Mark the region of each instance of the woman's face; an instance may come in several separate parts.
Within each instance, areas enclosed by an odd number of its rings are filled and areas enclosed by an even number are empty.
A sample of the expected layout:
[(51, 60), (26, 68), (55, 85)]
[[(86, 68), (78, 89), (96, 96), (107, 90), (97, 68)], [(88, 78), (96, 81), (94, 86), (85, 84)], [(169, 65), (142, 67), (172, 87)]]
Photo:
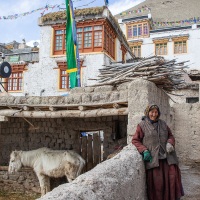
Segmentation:
[(153, 109), (149, 112), (149, 118), (154, 121), (157, 119), (158, 115), (158, 110), (155, 108)]

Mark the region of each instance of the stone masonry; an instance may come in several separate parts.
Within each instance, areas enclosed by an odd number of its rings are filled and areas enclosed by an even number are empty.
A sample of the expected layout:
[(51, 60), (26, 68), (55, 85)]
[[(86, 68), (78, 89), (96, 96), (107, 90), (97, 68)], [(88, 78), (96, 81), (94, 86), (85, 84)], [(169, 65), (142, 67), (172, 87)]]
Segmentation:
[[(200, 108), (199, 103), (191, 104), (182, 103), (178, 104), (174, 104), (170, 108), (169, 97), (162, 89), (157, 88), (154, 83), (139, 79), (130, 83), (130, 85), (124, 84), (116, 88), (111, 86), (80, 88), (71, 91), (70, 96), (64, 97), (40, 98), (42, 97), (27, 98), (23, 97), (15, 98), (11, 101), (11, 97), (0, 98), (0, 106), (6, 106), (10, 100), (12, 105), (20, 105), (16, 102), (23, 102), (25, 99), (28, 105), (46, 104), (47, 105), (73, 105), (105, 105), (105, 103), (122, 102), (128, 103), (128, 115), (78, 118), (67, 117), (59, 118), (29, 118), (30, 122), (34, 125), (35, 129), (31, 129), (31, 126), (23, 118), (9, 117), (7, 122), (0, 122), (0, 139), (1, 165), (8, 165), (9, 154), (12, 150), (17, 149), (25, 150), (38, 148), (42, 146), (46, 146), (55, 149), (73, 149), (79, 152), (80, 146), (78, 140), (80, 131), (86, 131), (103, 130), (104, 134), (104, 160), (108, 154), (112, 153), (119, 142), (114, 136), (116, 131), (116, 126), (120, 129), (119, 133), (121, 138), (128, 137), (127, 143), (130, 143), (133, 134), (137, 125), (143, 115), (145, 107), (150, 104), (157, 104), (161, 110), (161, 118), (165, 120), (175, 136), (177, 154), (180, 160), (186, 194), (183, 199), (189, 200), (200, 195), (200, 183), (194, 178), (192, 182), (187, 176), (192, 177), (196, 175), (196, 171), (192, 172), (192, 167), (195, 168), (200, 163), (199, 150), (200, 152), (199, 117), (199, 112)], [(42, 199), (51, 199), (56, 196), (60, 200), (68, 198), (79, 197), (85, 200), (88, 195), (93, 199), (97, 197), (102, 200), (106, 194), (106, 199), (138, 199), (145, 200), (145, 186), (144, 170), (140, 164), (141, 156), (136, 150), (132, 151), (131, 143), (129, 147), (112, 159), (98, 165), (92, 170), (79, 177), (72, 183), (61, 186), (54, 190)], [(4, 180), (10, 180), (7, 176), (6, 172), (0, 174)], [(116, 183), (122, 181), (122, 185), (116, 192)], [(127, 171), (131, 172), (132, 176), (127, 178)], [(127, 193), (120, 192), (125, 186)], [(133, 195), (131, 188), (135, 188)], [(190, 189), (195, 187), (195, 192)], [(1, 180), (0, 184), (6, 184)], [(82, 190), (77, 190), (82, 186)], [(137, 178), (138, 175), (143, 179)], [(138, 185), (143, 187), (139, 189)], [(107, 178), (111, 178), (110, 182)], [(112, 177), (113, 173), (116, 176)]]

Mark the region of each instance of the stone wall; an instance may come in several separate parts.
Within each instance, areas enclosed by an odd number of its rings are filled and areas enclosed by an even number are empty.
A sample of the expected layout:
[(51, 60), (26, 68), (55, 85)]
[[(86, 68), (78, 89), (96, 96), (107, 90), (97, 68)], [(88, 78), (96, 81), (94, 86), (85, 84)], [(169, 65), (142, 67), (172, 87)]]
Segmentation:
[[(75, 119), (71, 118), (53, 119), (28, 119), (35, 127), (30, 126), (23, 118), (10, 118), (8, 122), (1, 122), (0, 125), (0, 165), (8, 165), (9, 157), (10, 153), (14, 150), (31, 150), (36, 149), (42, 147), (48, 147), (54, 149), (73, 149), (78, 152), (80, 146), (79, 142), (80, 132), (83, 131), (93, 131), (102, 130), (104, 134), (104, 159), (111, 153), (115, 150), (115, 146), (119, 145), (117, 139), (125, 138), (127, 134), (127, 116), (116, 116), (112, 117), (101, 117), (97, 118)], [(116, 125), (119, 131), (116, 136)]]
[(141, 121), (141, 117), (144, 116), (144, 111), (147, 106), (148, 105), (155, 104), (159, 106), (161, 113), (161, 119), (165, 120), (167, 123), (169, 127), (173, 127), (173, 118), (172, 111), (169, 104), (169, 98), (167, 94), (157, 87), (154, 83), (140, 79), (137, 79), (129, 84), (128, 97), (128, 107), (129, 111), (128, 120), (128, 143), (130, 143), (135, 130), (136, 130), (137, 124)]
[[(135, 129), (143, 114), (145, 107), (149, 104), (155, 103), (161, 108), (161, 118), (164, 119), (172, 130), (176, 140), (176, 150), (180, 161), (183, 178), (183, 184), (185, 189), (186, 195), (185, 199), (190, 199), (186, 197), (191, 197), (193, 192), (190, 192), (191, 188), (199, 188), (198, 182), (194, 183), (188, 179), (186, 175), (194, 175), (189, 171), (185, 171), (185, 169), (189, 169), (187, 165), (196, 166), (200, 163), (200, 158), (199, 154), (200, 150), (200, 134), (199, 117), (200, 105), (199, 103), (191, 104), (174, 104), (172, 109), (170, 108), (168, 95), (160, 89), (157, 88), (153, 83), (142, 80), (136, 80), (129, 85), (128, 98), (128, 106), (129, 110), (128, 121), (128, 142), (130, 142)], [(135, 157), (140, 156), (136, 150), (133, 158), (131, 160), (129, 156), (132, 152), (130, 148), (132, 148), (131, 143), (125, 151), (123, 151), (112, 159), (98, 165), (91, 171), (77, 178), (73, 183), (61, 186), (60, 186), (41, 199), (48, 199), (49, 200), (57, 198), (61, 200), (66, 198), (75, 199), (81, 198), (86, 200), (90, 195), (90, 199), (145, 199), (145, 192), (144, 190), (145, 186), (142, 187), (138, 185), (145, 185), (145, 178), (140, 179), (135, 176), (135, 171), (131, 172), (134, 174), (134, 179), (130, 181), (129, 177), (125, 173), (130, 170), (129, 165), (130, 160), (132, 161), (131, 166), (134, 170), (138, 169), (139, 177), (144, 176), (145, 173), (143, 168), (138, 168), (135, 166), (141, 162)], [(123, 152), (126, 152), (127, 160), (120, 160), (124, 156)], [(133, 188), (134, 193), (130, 193), (130, 188)], [(126, 177), (125, 183), (121, 180)], [(122, 181), (122, 185), (116, 184)], [(122, 167), (125, 162), (126, 168)], [(120, 163), (113, 162), (113, 159), (117, 162), (119, 161)], [(194, 195), (199, 196), (198, 192)], [(140, 194), (142, 196), (133, 196)], [(124, 184), (127, 186), (124, 189)], [(126, 190), (126, 193), (122, 192)], [(114, 170), (114, 176), (113, 173), (113, 168)]]
[[(128, 102), (128, 106), (129, 112), (128, 116), (118, 116), (86, 118), (80, 118), (28, 119), (38, 129), (31, 129), (31, 126), (22, 118), (9, 118), (9, 122), (0, 122), (0, 165), (8, 165), (9, 154), (12, 150), (19, 149), (23, 150), (34, 149), (45, 146), (55, 149), (72, 149), (79, 151), (80, 146), (78, 140), (81, 131), (88, 131), (103, 130), (104, 134), (104, 159), (115, 150), (115, 146), (119, 146), (121, 138), (128, 136), (128, 143), (130, 143), (136, 127), (144, 113), (146, 106), (150, 104), (157, 104), (161, 110), (161, 119), (164, 119), (172, 130), (176, 140), (176, 149), (179, 159), (184, 165), (189, 164), (196, 165), (200, 162), (200, 158), (199, 154), (200, 150), (200, 134), (199, 118), (200, 103), (190, 104), (183, 103), (177, 104), (173, 104), (173, 108), (170, 108), (168, 95), (160, 89), (155, 86), (155, 84), (144, 80), (139, 79), (132, 82), (130, 85), (124, 84), (116, 88), (110, 86), (79, 88), (73, 89), (68, 97), (57, 97), (47, 98), (38, 97), (30, 98), (20, 97), (18, 103), (24, 98), (30, 105), (36, 103), (44, 103), (46, 98), (46, 105), (50, 103), (53, 105), (59, 104), (63, 105), (67, 104), (76, 104), (80, 103), (85, 104), (113, 102), (115, 101)], [(144, 173), (141, 163), (140, 156), (134, 148), (130, 146), (112, 159), (98, 165), (91, 171), (81, 176), (71, 184), (60, 186), (47, 196), (51, 199), (58, 195), (60, 200), (64, 197), (72, 199), (78, 197), (85, 199), (90, 195), (91, 199), (123, 199), (129, 199), (128, 194), (137, 199), (144, 199), (145, 178), (137, 178), (138, 176), (143, 177)], [(5, 172), (0, 174), (5, 181), (0, 184), (6, 184), (10, 181)], [(11, 98), (5, 97), (4, 101), (0, 98), (0, 103), (11, 102)], [(132, 194), (129, 188), (135, 188), (136, 193)], [(126, 188), (127, 193), (121, 192), (122, 188)], [(127, 171), (132, 173), (133, 175), (127, 177)], [(133, 195), (139, 195), (143, 195), (142, 197), (134, 196)], [(17, 98), (12, 100), (14, 104)], [(144, 186), (138, 189), (138, 185)], [(17, 188), (20, 183), (16, 183)], [(121, 181), (123, 185), (118, 185)], [(21, 180), (18, 176), (17, 180)]]
[(127, 102), (128, 100), (128, 84), (122, 84), (117, 87), (111, 86), (88, 87), (79, 87), (75, 88), (69, 92), (71, 93), (66, 96), (49, 96), (45, 97), (37, 96), (26, 96), (28, 97), (22, 96), (18, 97), (10, 96), (1, 96), (0, 101), (0, 105), (13, 105), (24, 104), (32, 106), (35, 105), (39, 106), (40, 104), (45, 105), (58, 105), (79, 104), (86, 104), (107, 103), (112, 103), (116, 101)]
[[(14, 150), (31, 150), (43, 147), (48, 147), (54, 149), (72, 149), (80, 153), (80, 131), (93, 131), (102, 130), (104, 135), (103, 148), (103, 159), (106, 159), (108, 155), (112, 153), (120, 146), (124, 146), (128, 143), (126, 142), (128, 117), (126, 116), (117, 116), (85, 118), (63, 118), (28, 118), (28, 120), (33, 126), (30, 125), (25, 119), (17, 117), (17, 113), (12, 117), (8, 117), (8, 121), (0, 122), (0, 166), (7, 166), (9, 162), (9, 155)], [(127, 105), (128, 93), (128, 84), (124, 84), (117, 87), (109, 86), (94, 87), (76, 88), (70, 91), (69, 96), (41, 97), (24, 97), (4, 96), (0, 98), (0, 105), (2, 106), (9, 105), (14, 106), (14, 110), (20, 104), (33, 106), (31, 108), (34, 112), (34, 105), (39, 106), (41, 105), (47, 108), (56, 105), (60, 106), (81, 105), (91, 105), (96, 104), (100, 105), (104, 103), (125, 102)], [(32, 185), (32, 178), (25, 177), (20, 175), (21, 171), (16, 177), (16, 180), (12, 182), (17, 188), (21, 188), (20, 191), (25, 190), (25, 185), (21, 184), (21, 179), (24, 179), (23, 183), (30, 181), (30, 185)], [(9, 177), (7, 178), (7, 173), (4, 169), (0, 174), (5, 175), (1, 183), (7, 187), (11, 181)], [(35, 179), (34, 183), (38, 183), (38, 179)]]
[(133, 145), (128, 145), (118, 154), (114, 157), (98, 165), (90, 171), (80, 176), (75, 180), (71, 183), (61, 185), (41, 198), (39, 200), (54, 200), (56, 199), (63, 200), (67, 199), (74, 200), (80, 199), (85, 200), (129, 200), (127, 199), (134, 200), (146, 200), (145, 179), (145, 174), (144, 165), (141, 156)]
[(174, 104), (173, 109), (174, 107), (174, 112), (175, 128), (174, 133), (176, 140), (176, 150), (178, 154), (180, 162), (186, 164), (199, 165), (200, 161), (200, 153), (199, 155), (200, 149), (200, 105), (199, 103), (189, 104), (184, 103), (182, 104)]
[(199, 199), (200, 195), (200, 157), (200, 122), (199, 124), (200, 118), (200, 103), (190, 104), (186, 103), (173, 104), (174, 112), (174, 124), (175, 124), (173, 133), (175, 137), (176, 143), (176, 147), (175, 145), (176, 150), (179, 160), (181, 172), (183, 186), (185, 195), (182, 199), (187, 200)]
[[(48, 147), (54, 149), (72, 149), (80, 153), (80, 140), (79, 140), (81, 131), (93, 131), (102, 130), (104, 134), (103, 149), (103, 155), (104, 161), (107, 157), (107, 156), (115, 151), (117, 147), (126, 145), (127, 127), (127, 116), (115, 116), (111, 117), (105, 117), (78, 119), (71, 118), (67, 118), (39, 119), (41, 118), (33, 119), (27, 119), (35, 126), (33, 127), (22, 118), (9, 118), (9, 121), (0, 123), (0, 166), (8, 166), (10, 153), (14, 150), (31, 150), (36, 149), (42, 147)], [(14, 175), (8, 176), (7, 171), (0, 171), (0, 181), (0, 186), (3, 185), (2, 189), (13, 191), (13, 187), (19, 188), (19, 192), (27, 190), (33, 188), (33, 192), (37, 191), (38, 182), (37, 178), (34, 176), (33, 172), (21, 172)], [(30, 183), (30, 188), (27, 187), (28, 183)]]
[(36, 193), (40, 193), (40, 189), (39, 182), (35, 174), (32, 170), (23, 170), (15, 174), (8, 174), (7, 169), (3, 170), (1, 168), (0, 173), (0, 191), (7, 192), (26, 193), (32, 193), (30, 194)]
[(184, 89), (175, 91), (172, 92), (176, 95), (170, 95), (170, 96), (172, 100), (170, 100), (170, 104), (173, 106), (176, 103), (186, 103), (186, 98), (197, 97), (199, 97), (199, 89)]

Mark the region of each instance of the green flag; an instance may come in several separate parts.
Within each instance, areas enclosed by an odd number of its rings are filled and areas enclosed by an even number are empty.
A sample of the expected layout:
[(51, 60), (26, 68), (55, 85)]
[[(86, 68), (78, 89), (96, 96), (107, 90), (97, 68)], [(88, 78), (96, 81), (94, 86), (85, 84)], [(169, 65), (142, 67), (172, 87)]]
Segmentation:
[(73, 5), (71, 0), (66, 0), (66, 14), (67, 18), (66, 29), (66, 51), (67, 63), (68, 69), (66, 70), (69, 74), (70, 80), (70, 88), (73, 88), (78, 86), (77, 77), (77, 48), (76, 31), (75, 22), (74, 18)]

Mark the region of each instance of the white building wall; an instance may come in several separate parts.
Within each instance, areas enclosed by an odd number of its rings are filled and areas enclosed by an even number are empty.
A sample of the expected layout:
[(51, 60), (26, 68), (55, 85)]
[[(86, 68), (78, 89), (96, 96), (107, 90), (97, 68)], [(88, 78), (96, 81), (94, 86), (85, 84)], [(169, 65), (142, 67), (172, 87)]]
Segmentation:
[(56, 60), (63, 60), (63, 57), (58, 58), (60, 57), (55, 58), (51, 57), (51, 47), (52, 29), (51, 27), (43, 26), (42, 28), (41, 26), (40, 38), (40, 42), (39, 61), (38, 65), (29, 66), (28, 70), (24, 75), (24, 92), (29, 94), (31, 96), (39, 96), (42, 90), (43, 90), (42, 96), (55, 96), (60, 95), (67, 92), (63, 91), (62, 92), (58, 91), (58, 72), (57, 67)]
[(120, 41), (117, 39), (116, 40), (116, 60), (117, 62), (122, 61), (122, 54)]
[[(107, 54), (103, 52), (102, 53), (100, 52), (94, 53), (96, 52), (88, 53), (80, 53), (80, 57), (84, 60), (83, 64), (82, 73), (82, 86), (90, 86), (98, 82), (95, 80), (90, 80), (98, 78), (99, 73), (99, 69), (101, 69), (105, 67), (106, 65), (110, 65), (111, 62), (115, 62), (122, 61), (122, 54), (120, 41), (116, 38), (116, 44), (115, 49), (116, 47), (115, 55), (116, 59), (115, 60)], [(127, 53), (129, 57), (130, 57), (130, 54)]]
[(126, 26), (123, 22), (122, 24), (122, 20), (120, 19), (119, 18), (118, 22), (121, 29), (126, 37), (127, 37), (126, 32)]
[(189, 37), (187, 41), (187, 53), (181, 54), (174, 54), (174, 43), (173, 41), (169, 41), (167, 45), (168, 45), (168, 54), (166, 55), (161, 55), (166, 59), (177, 59), (177, 62), (185, 61), (189, 60), (188, 64), (190, 69), (200, 69), (200, 58), (199, 54), (200, 50), (200, 39), (199, 34), (200, 36), (200, 29), (198, 28), (194, 29), (190, 28), (192, 29), (188, 29), (173, 31), (168, 31), (164, 32), (152, 33), (151, 34), (149, 38), (143, 38), (143, 43), (141, 49), (142, 53), (141, 57), (146, 57), (155, 55), (155, 44), (154, 44), (152, 39), (154, 38), (172, 36), (170, 37), (179, 36), (185, 34), (189, 34)]
[(90, 79), (94, 79), (98, 78), (99, 73), (99, 69), (103, 68), (106, 62), (106, 57), (104, 53), (100, 53), (96, 54), (93, 53), (89, 54), (79, 54), (84, 57), (83, 60), (84, 58), (83, 66), (87, 66), (82, 68), (82, 86), (88, 86), (96, 83), (96, 80), (88, 80)]
[(200, 49), (200, 28), (196, 28), (198, 29), (194, 29), (190, 30), (189, 35), (190, 33), (189, 43), (189, 47), (188, 51), (191, 52), (191, 57), (190, 61), (191, 65), (190, 68), (193, 69), (200, 69), (200, 53), (199, 55)]
[[(154, 44), (152, 39), (154, 38), (172, 36), (179, 36), (184, 34), (189, 34), (188, 45), (187, 43), (188, 51), (188, 52), (184, 54), (174, 54), (174, 42), (169, 40), (168, 45), (168, 55), (162, 55), (164, 58), (169, 59), (177, 59), (178, 62), (185, 61), (189, 60), (188, 64), (191, 70), (192, 69), (200, 69), (200, 58), (199, 54), (200, 50), (200, 28), (196, 28), (198, 27), (194, 25), (189, 29), (175, 30), (170, 31), (158, 32), (150, 33), (150, 37), (148, 38), (137, 38), (143, 40), (143, 43), (141, 47), (141, 55), (142, 57), (146, 57), (155, 55), (155, 44)], [(118, 21), (121, 29), (126, 36), (127, 38), (126, 31), (126, 26), (122, 21), (120, 18)], [(133, 40), (128, 40), (128, 42), (135, 41)]]
[[(24, 88), (23, 95), (28, 94), (26, 95), (33, 96), (39, 96), (42, 94), (42, 96), (57, 96), (69, 93), (67, 91), (59, 91), (58, 85), (59, 77), (59, 73), (57, 63), (57, 61), (65, 61), (67, 57), (63, 56), (52, 56), (52, 40), (51, 42), (52, 34), (52, 28), (49, 26), (41, 26), (40, 41), (39, 63), (33, 64), (28, 64), (28, 69), (24, 74)], [(80, 57), (84, 60), (83, 65), (81, 76), (82, 80), (81, 82), (82, 86), (88, 86), (97, 83), (97, 81), (88, 79), (96, 79), (99, 73), (99, 69), (103, 68), (111, 62), (118, 61), (122, 61), (122, 53), (120, 43), (118, 39), (116, 39), (116, 60), (114, 60), (109, 56), (103, 52), (93, 53), (95, 52), (85, 54), (85, 53), (80, 54)], [(13, 93), (14, 96), (22, 96), (22, 93)]]

